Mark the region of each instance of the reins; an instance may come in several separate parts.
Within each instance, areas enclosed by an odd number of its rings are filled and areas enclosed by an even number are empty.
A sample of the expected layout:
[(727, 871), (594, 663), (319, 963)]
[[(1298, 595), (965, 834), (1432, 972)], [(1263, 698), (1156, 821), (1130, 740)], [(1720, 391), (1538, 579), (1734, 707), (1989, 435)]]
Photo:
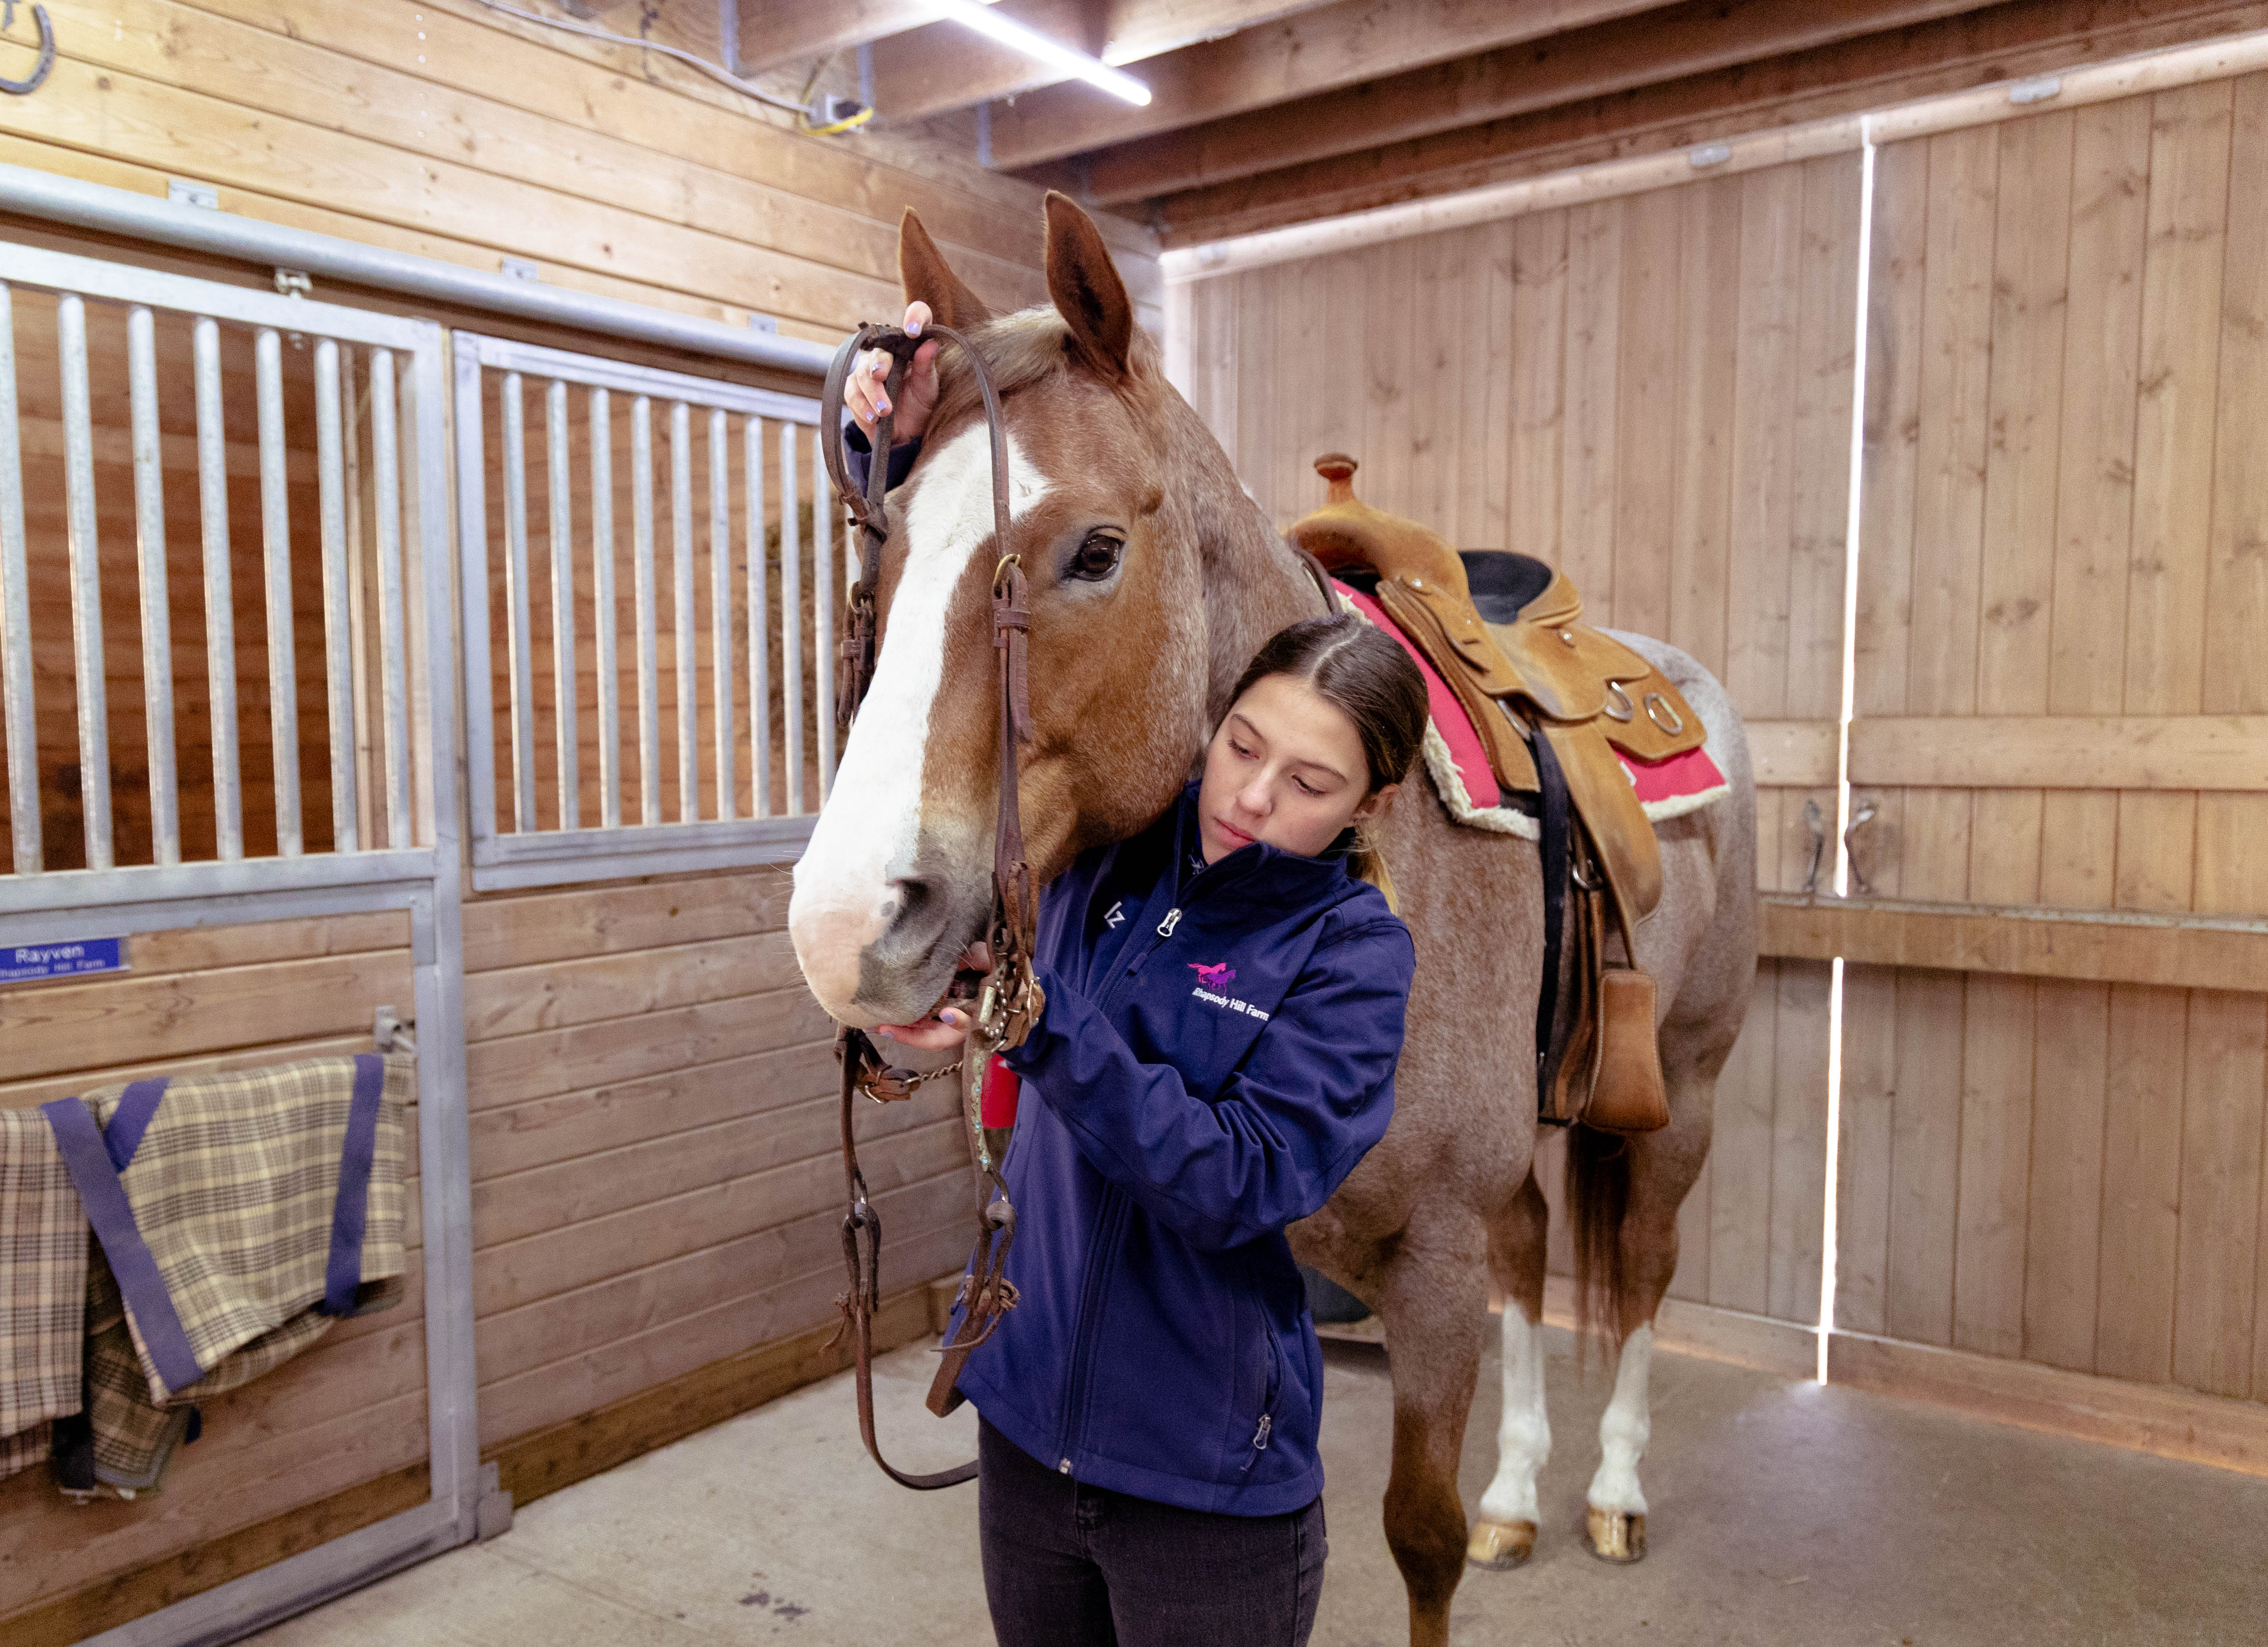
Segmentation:
[[(1004, 1270), (1015, 1236), (1015, 1214), (1001, 1177), (997, 1141), (983, 1126), (983, 1094), (992, 1056), (1022, 1043), (1044, 1006), (1044, 995), (1032, 971), (1037, 903), (1020, 824), (1019, 745), (1029, 736), (1027, 584), (1018, 555), (1005, 552), (1011, 518), (1005, 425), (988, 367), (978, 351), (954, 328), (932, 325), (927, 335), (958, 344), (976, 377), (990, 437), (996, 541), (1003, 552), (994, 572), (991, 601), (999, 698), (998, 798), (988, 939), (992, 964), (981, 989), (960, 1070), (976, 1177), (976, 1241), (957, 1302), (964, 1313), (934, 1379), (927, 1404), (941, 1416), (961, 1400), (954, 1386), (969, 1354), (988, 1339), (1017, 1296)], [(886, 505), (894, 415), (887, 411), (877, 419), (865, 490), (852, 487), (843, 434), (843, 391), (859, 355), (878, 348), (891, 356), (885, 401), (895, 408), (912, 355), (928, 339), (868, 323), (843, 344), (830, 365), (822, 399), (820, 439), (829, 476), (861, 533), (860, 576), (850, 594), (842, 642), (841, 726), (845, 731), (872, 682), (878, 642), (877, 588), (890, 522)], [(881, 1226), (858, 1162), (851, 1100), (862, 1090), (876, 1099), (907, 1097), (926, 1077), (887, 1067), (865, 1032), (846, 1027), (838, 1032), (841, 1133), (847, 1203), (842, 1230), (848, 1288), (836, 1302), (852, 1341), (861, 1438), (880, 1468), (905, 1487), (933, 1490), (973, 1479), (976, 1461), (928, 1474), (902, 1473), (884, 1459), (877, 1439), (872, 1383), (873, 1318), (880, 1307)]]

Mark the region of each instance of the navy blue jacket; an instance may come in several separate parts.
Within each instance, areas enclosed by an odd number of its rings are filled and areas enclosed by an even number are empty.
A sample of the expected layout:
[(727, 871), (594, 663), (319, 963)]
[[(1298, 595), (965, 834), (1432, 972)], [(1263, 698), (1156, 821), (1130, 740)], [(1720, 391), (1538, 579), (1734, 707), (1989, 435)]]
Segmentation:
[(1415, 954), (1410, 935), (1375, 887), (1350, 875), (1343, 854), (1306, 857), (1257, 842), (1203, 864), (1193, 786), (1158, 822), (1135, 839), (1086, 853), (1045, 890), (1037, 936), (1038, 975), (1048, 996), (1041, 1024), (1005, 1061), (1024, 1077), (1024, 1096), (1005, 1173), (1020, 1224), (1008, 1271), (1022, 1299), (968, 1363), (958, 1386), (998, 1430), (1034, 1458), (1083, 1482), (1197, 1510), (1262, 1516), (1301, 1509), (1322, 1490), (1318, 1432), (1322, 1362), (1284, 1226), (1320, 1209), (1388, 1126)]

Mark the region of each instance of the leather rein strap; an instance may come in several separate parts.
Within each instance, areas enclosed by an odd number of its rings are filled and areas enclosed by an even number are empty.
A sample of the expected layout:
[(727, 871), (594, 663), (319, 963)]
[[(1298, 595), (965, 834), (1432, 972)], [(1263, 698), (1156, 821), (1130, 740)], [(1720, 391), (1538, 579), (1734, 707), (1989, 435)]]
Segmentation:
[[(1011, 518), (1005, 424), (986, 363), (963, 335), (933, 324), (922, 337), (867, 323), (841, 346), (830, 365), (822, 398), (820, 443), (830, 478), (861, 533), (860, 576), (851, 592), (841, 644), (841, 726), (845, 731), (873, 680), (878, 646), (877, 590), (890, 522), (885, 502), (894, 433), (891, 412), (877, 418), (865, 487), (853, 488), (844, 446), (843, 400), (859, 355), (879, 348), (892, 357), (884, 396), (895, 408), (914, 353), (932, 337), (957, 343), (976, 377), (990, 437), (996, 543), (1002, 552), (993, 579), (991, 605), (999, 693), (998, 800), (988, 939), (993, 966), (983, 986), (961, 1070), (976, 1175), (976, 1243), (958, 1301), (963, 1315), (934, 1381), (928, 1404), (941, 1415), (960, 1401), (954, 1383), (970, 1352), (986, 1341), (1017, 1297), (1004, 1271), (1015, 1233), (1015, 1214), (981, 1120), (981, 1094), (992, 1055), (1020, 1044), (1043, 1010), (1044, 996), (1032, 971), (1037, 903), (1020, 824), (1019, 745), (1031, 734), (1027, 678), (1028, 586), (1018, 555), (1006, 552)], [(838, 1033), (841, 1140), (845, 1172), (846, 1211), (841, 1229), (849, 1288), (836, 1302), (852, 1341), (861, 1438), (880, 1468), (902, 1485), (922, 1490), (952, 1486), (975, 1478), (976, 1461), (928, 1474), (902, 1472), (884, 1459), (877, 1440), (872, 1383), (873, 1318), (880, 1307), (881, 1226), (858, 1162), (852, 1102), (855, 1094), (908, 1096), (915, 1077), (887, 1069), (865, 1033), (846, 1027)]]

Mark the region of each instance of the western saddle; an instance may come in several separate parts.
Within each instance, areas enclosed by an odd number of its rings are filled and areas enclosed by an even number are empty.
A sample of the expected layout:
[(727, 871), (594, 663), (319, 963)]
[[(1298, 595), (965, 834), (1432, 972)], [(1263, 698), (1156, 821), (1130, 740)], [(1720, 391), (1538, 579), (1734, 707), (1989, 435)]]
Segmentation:
[[(1335, 452), (1314, 460), (1329, 489), (1325, 505), (1296, 524), (1287, 535), (1351, 586), (1365, 588), (1446, 682), (1465, 710), (1506, 793), (1535, 797), (1545, 877), (1545, 973), (1537, 1031), (1540, 1113), (1544, 1121), (1628, 1133), (1656, 1129), (1668, 1120), (1656, 1038), (1654, 981), (1636, 965), (1635, 929), (1653, 913), (1663, 890), (1659, 842), (1616, 750), (1644, 762), (1660, 761), (1703, 746), (1706, 731), (1670, 681), (1632, 649), (1580, 621), (1581, 596), (1566, 575), (1532, 557), (1506, 551), (1457, 550), (1433, 531), (1359, 502), (1351, 487), (1355, 460)], [(1604, 938), (1609, 901), (1624, 943), (1621, 960), (1609, 963)], [(1563, 923), (1568, 927), (1565, 987), (1560, 976)]]

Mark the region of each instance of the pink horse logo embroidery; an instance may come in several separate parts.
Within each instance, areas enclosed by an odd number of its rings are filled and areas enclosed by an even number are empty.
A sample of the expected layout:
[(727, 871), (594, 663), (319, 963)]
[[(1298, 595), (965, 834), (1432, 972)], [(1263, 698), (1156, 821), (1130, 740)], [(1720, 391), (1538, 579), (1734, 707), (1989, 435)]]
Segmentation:
[(1197, 974), (1199, 987), (1217, 992), (1225, 989), (1237, 975), (1233, 967), (1226, 963), (1204, 964), (1189, 963)]

